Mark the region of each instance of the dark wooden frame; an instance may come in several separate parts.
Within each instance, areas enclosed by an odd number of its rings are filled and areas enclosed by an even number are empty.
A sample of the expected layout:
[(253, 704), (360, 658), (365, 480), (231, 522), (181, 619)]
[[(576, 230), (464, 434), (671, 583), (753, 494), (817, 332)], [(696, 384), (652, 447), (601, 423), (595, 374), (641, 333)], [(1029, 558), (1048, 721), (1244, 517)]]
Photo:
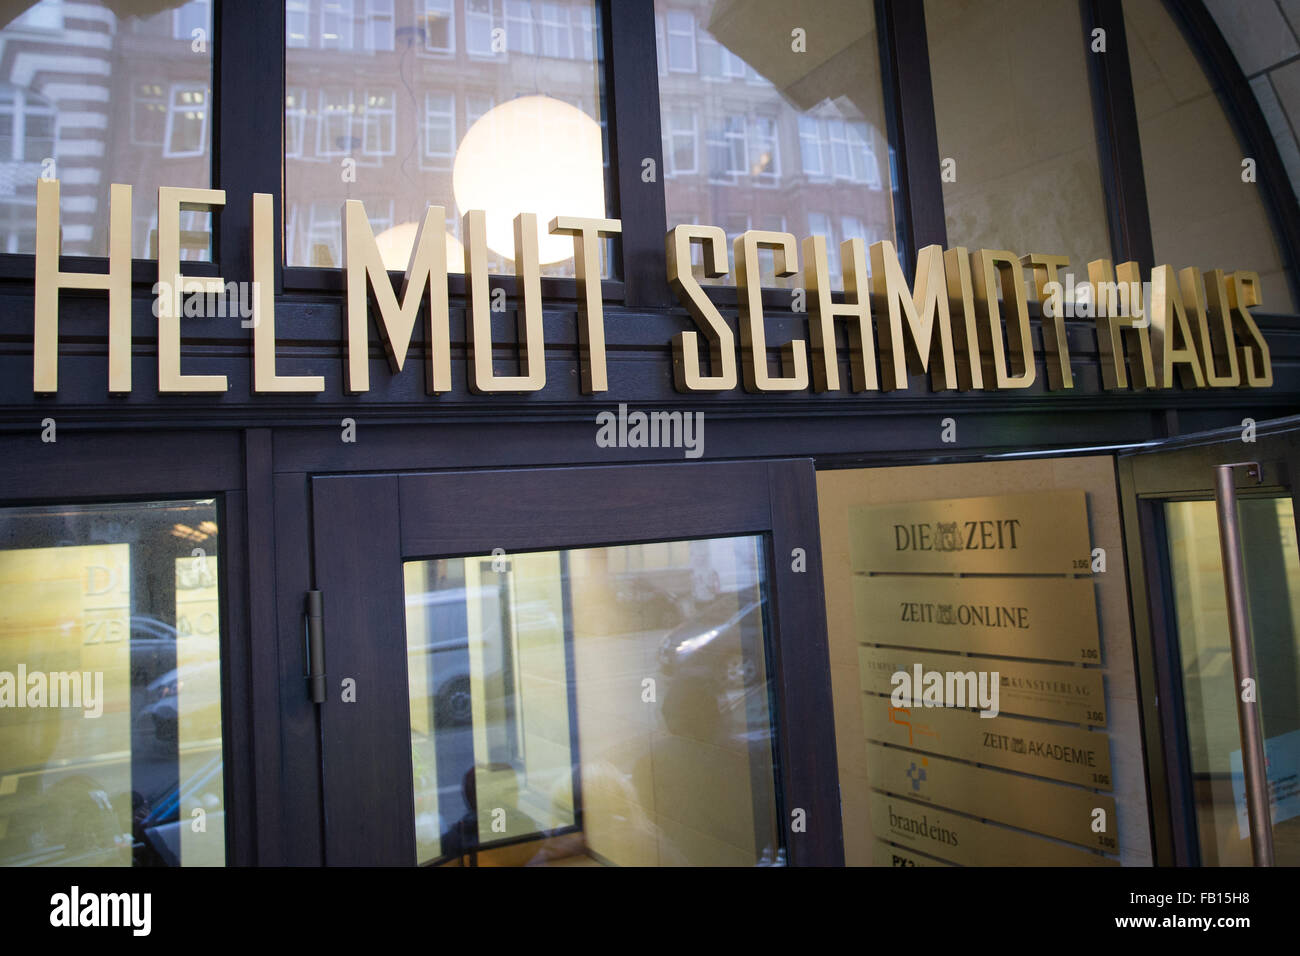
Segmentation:
[[(813, 469), (811, 461), (774, 460), (762, 462), (626, 466), (319, 477), (312, 480), (317, 586), (324, 592), (329, 696), (321, 711), (326, 864), (411, 864), (415, 853), (407, 696), (378, 689), (407, 686), (401, 562), (420, 558), (577, 547), (749, 534), (766, 536), (772, 631), (769, 648), (777, 748), (779, 806), (790, 865), (836, 865), (844, 862), (838, 797), (835, 743)], [(353, 676), (359, 688), (355, 704), (338, 701), (338, 681)], [(789, 832), (791, 810), (806, 811), (807, 831)], [(805, 550), (807, 570), (794, 571), (789, 557), (796, 546)]]
[(110, 435), (87, 435), (60, 431), (57, 441), (45, 444), (36, 436), (0, 435), (0, 462), (22, 462), (21, 468), (0, 467), (0, 501), (6, 506), (216, 498), (221, 526), (220, 560), (223, 568), (219, 585), (223, 767), (225, 786), (226, 860), (229, 866), (279, 861), (274, 846), (279, 827), (279, 774), (265, 772), (265, 764), (274, 762), (279, 721), (275, 707), (258, 706), (257, 671), (261, 655), (249, 639), (253, 598), (248, 577), (237, 569), (250, 566), (248, 523), (250, 510), (239, 462), (245, 457), (247, 438), (238, 433), (150, 435), (136, 437), (129, 462), (122, 459), (120, 439)]

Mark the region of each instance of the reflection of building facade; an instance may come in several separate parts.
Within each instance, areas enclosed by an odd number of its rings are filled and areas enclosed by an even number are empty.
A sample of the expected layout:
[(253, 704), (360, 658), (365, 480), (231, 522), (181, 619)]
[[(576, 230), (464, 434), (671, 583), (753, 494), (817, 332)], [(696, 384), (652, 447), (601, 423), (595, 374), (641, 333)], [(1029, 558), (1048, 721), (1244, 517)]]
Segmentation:
[[(156, 188), (160, 185), (206, 185), (209, 179), (210, 3), (197, 0), (146, 18), (120, 21), (108, 7), (44, 0), (5, 25), (0, 35), (0, 134), (0, 248), (9, 253), (30, 253), (35, 247), (35, 181), (43, 176), (60, 179), (63, 202), (63, 251), (75, 255), (104, 255), (107, 251), (107, 185), (115, 181), (134, 185), (133, 250), (141, 259), (153, 254), (152, 238), (156, 223)], [(188, 232), (182, 253), (185, 258), (207, 258), (206, 214), (186, 213), (181, 227)]]
[[(727, 17), (727, 4), (667, 4), (656, 15), (656, 46), (662, 108), (661, 126), (668, 225), (707, 222), (722, 227), (730, 241), (748, 229), (825, 236), (832, 283), (839, 287), (839, 243), (856, 237), (867, 245), (894, 236), (894, 192), (898, 189), (892, 151), (887, 143), (882, 105), (869, 83), (856, 86), (851, 79), (878, 63), (876, 32), (863, 32), (831, 58), (813, 51), (801, 76), (780, 76), (781, 87), (762, 72), (769, 67), (762, 54), (771, 31), (761, 19)], [(765, 284), (798, 284), (792, 279), (774, 283), (765, 263)], [(843, 27), (846, 31), (862, 30), (863, 19)]]
[[(450, 0), (372, 0), (340, 3), (321, 0), (298, 0), (287, 5), (287, 69), (285, 98), (286, 260), (288, 265), (337, 266), (342, 262), (340, 209), (345, 198), (362, 200), (374, 233), (421, 220), (426, 202), (445, 206), (448, 232), (461, 239), (461, 215), (453, 194), (452, 170), (458, 146), (470, 127), (493, 107), (519, 96), (544, 94), (566, 102), (600, 121), (601, 105), (595, 66), (599, 41), (589, 4), (574, 2), (454, 2)], [(503, 256), (492, 258), (493, 271), (511, 271)], [(573, 275), (571, 263), (547, 273)]]

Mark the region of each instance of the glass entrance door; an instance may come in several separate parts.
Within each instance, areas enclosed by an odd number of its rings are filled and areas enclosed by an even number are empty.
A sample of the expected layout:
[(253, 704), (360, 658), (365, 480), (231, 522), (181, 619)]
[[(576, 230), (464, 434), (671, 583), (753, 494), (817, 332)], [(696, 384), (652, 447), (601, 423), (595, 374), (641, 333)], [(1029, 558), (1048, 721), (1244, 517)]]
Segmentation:
[[(1187, 730), (1188, 756), (1201, 862), (1205, 865), (1248, 866), (1252, 864), (1236, 697), (1240, 693), (1233, 671), (1216, 505), (1212, 500), (1167, 501), (1163, 503)], [(1264, 730), (1276, 864), (1300, 865), (1300, 610), (1300, 557), (1297, 552), (1294, 506), (1290, 496), (1245, 497), (1238, 505), (1257, 670), (1257, 690)]]
[[(1233, 437), (1119, 458), (1121, 485), (1127, 487), (1127, 522), (1141, 532), (1130, 537), (1135, 623), (1149, 626), (1150, 646), (1139, 645), (1139, 659), (1145, 658), (1144, 688), (1149, 772), (1156, 809), (1166, 797), (1165, 829), (1157, 826), (1157, 859), (1186, 865), (1249, 866), (1253, 862), (1237, 695), (1254, 696), (1263, 726), (1272, 841), (1276, 865), (1300, 865), (1300, 571), (1293, 485), (1300, 441), (1293, 424), (1281, 423), (1250, 442)], [(1258, 462), (1258, 480), (1236, 468), (1237, 510), (1256, 673), (1239, 676), (1234, 670), (1217, 505), (1213, 489), (1218, 464)]]
[(314, 483), (317, 583), (323, 594), (327, 696), (321, 707), (328, 862), (474, 866), (521, 865), (773, 865), (838, 862), (841, 845), (811, 462), (535, 470), (465, 474), (323, 478)]

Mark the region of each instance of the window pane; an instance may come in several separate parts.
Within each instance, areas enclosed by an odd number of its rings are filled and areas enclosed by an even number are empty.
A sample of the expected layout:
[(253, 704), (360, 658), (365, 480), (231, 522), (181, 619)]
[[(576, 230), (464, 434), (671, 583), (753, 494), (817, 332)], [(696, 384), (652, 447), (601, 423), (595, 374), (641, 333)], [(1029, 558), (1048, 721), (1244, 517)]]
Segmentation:
[(411, 562), (405, 565), (406, 606), (417, 861), (423, 863), (630, 865), (751, 865), (784, 861), (776, 812), (776, 772), (766, 653), (766, 592), (760, 539), (731, 538)]
[(0, 865), (154, 866), (222, 865), (225, 859), (217, 509), (213, 500), (0, 509), (0, 810)]
[[(1217, 94), (1176, 24), (1159, 0), (1138, 0), (1124, 5), (1125, 18), (1155, 255), (1158, 264), (1258, 271), (1262, 286), (1262, 312), (1296, 312), (1276, 239), (1257, 185), (1242, 182), (1243, 150), (1218, 99)], [(1195, 148), (1188, 148), (1188, 130), (1195, 130)]]
[[(1202, 865), (1250, 866), (1252, 861), (1226, 601), (1216, 505), (1211, 501), (1166, 502), (1165, 509), (1193, 792)], [(1263, 727), (1276, 863), (1285, 867), (1300, 864), (1300, 831), (1295, 784), (1300, 768), (1300, 710), (1297, 706), (1297, 690), (1300, 686), (1300, 566), (1291, 498), (1243, 498), (1237, 507), (1246, 560), (1246, 586), (1258, 680), (1258, 700)]]
[[(150, 15), (124, 15), (130, 5), (91, 0), (73, 5), (57, 0), (41, 0), (0, 28), (0, 47), (5, 51), (0, 72), (0, 252), (35, 253), (35, 185), (42, 176), (60, 179), (63, 255), (108, 256), (109, 186), (113, 182), (133, 185), (133, 254), (145, 258), (155, 249), (158, 186), (210, 187), (211, 4), (200, 0), (168, 7)], [(211, 259), (210, 215), (204, 214), (199, 229), (186, 230), (182, 238), (181, 259)]]
[(943, 181), (948, 245), (1067, 255), (1077, 277), (1085, 277), (1087, 261), (1111, 257), (1105, 200), (1102, 191), (1079, 5), (1071, 0), (1002, 0), (970, 4), (959, 0), (926, 0), (925, 7), (940, 158), (955, 161), (955, 181)]
[[(871, 5), (840, 0), (817, 6), (817, 19), (831, 43), (809, 44), (807, 53), (790, 50), (790, 28), (776, 29), (760, 4), (699, 0), (685, 5), (656, 0), (660, 62), (661, 124), (665, 132), (665, 195), (668, 224), (698, 223), (722, 226), (730, 240), (750, 226), (781, 220), (798, 239), (814, 233), (826, 236), (833, 288), (843, 288), (838, 263), (838, 244), (848, 237), (833, 227), (843, 213), (862, 221), (869, 240), (894, 239), (894, 196), (889, 187), (888, 158), (876, 31)], [(770, 252), (760, 258), (764, 286), (795, 287), (802, 281), (799, 276), (776, 280)], [(697, 249), (695, 269), (703, 283), (734, 283), (734, 276), (705, 280)]]
[[(537, 214), (542, 274), (573, 276), (573, 239), (547, 233), (548, 224), (556, 215), (607, 217), (602, 73), (594, 0), (562, 0), (531, 4), (515, 0), (414, 0), (398, 4), (355, 1), (331, 5), (330, 31), (351, 16), (357, 37), (366, 35), (361, 18), (395, 38), (388, 42), (326, 43), (311, 24), (316, 4), (307, 4), (300, 15), (287, 7), (286, 113), (285, 208), (287, 266), (339, 267), (342, 253), (338, 208), (349, 198), (363, 202), (386, 265), (403, 271), (427, 203), (445, 208), (448, 269), (463, 270), (462, 220), (466, 211), (486, 210), (489, 269), (495, 273), (514, 273), (514, 218), (523, 211)], [(610, 242), (602, 242), (602, 271), (607, 276)], [(392, 214), (382, 230), (379, 224), (391, 202)]]

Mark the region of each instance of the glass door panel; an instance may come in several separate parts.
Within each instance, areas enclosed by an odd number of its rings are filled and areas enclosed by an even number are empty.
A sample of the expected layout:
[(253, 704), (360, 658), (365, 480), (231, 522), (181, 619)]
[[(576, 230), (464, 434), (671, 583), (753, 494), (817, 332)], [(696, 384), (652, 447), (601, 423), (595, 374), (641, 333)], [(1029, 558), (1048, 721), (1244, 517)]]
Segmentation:
[(225, 864), (217, 504), (212, 500), (0, 508), (0, 865), (152, 866)]
[[(1164, 509), (1187, 727), (1193, 798), (1202, 864), (1248, 866), (1252, 863), (1236, 702), (1236, 687), (1229, 640), (1228, 617), (1215, 501), (1165, 501)], [(1238, 501), (1257, 674), (1257, 692), (1263, 722), (1276, 860), (1279, 865), (1300, 865), (1300, 640), (1300, 565), (1291, 497), (1253, 497)]]
[(313, 581), (321, 596), (325, 698), (320, 704), (325, 861), (330, 865), (838, 865), (843, 859), (813, 468), (808, 460), (568, 467), (313, 477)]
[(418, 863), (602, 865), (768, 865), (785, 861), (777, 817), (777, 780), (770, 683), (765, 649), (767, 600), (762, 537), (747, 536), (404, 562), (416, 850)]

